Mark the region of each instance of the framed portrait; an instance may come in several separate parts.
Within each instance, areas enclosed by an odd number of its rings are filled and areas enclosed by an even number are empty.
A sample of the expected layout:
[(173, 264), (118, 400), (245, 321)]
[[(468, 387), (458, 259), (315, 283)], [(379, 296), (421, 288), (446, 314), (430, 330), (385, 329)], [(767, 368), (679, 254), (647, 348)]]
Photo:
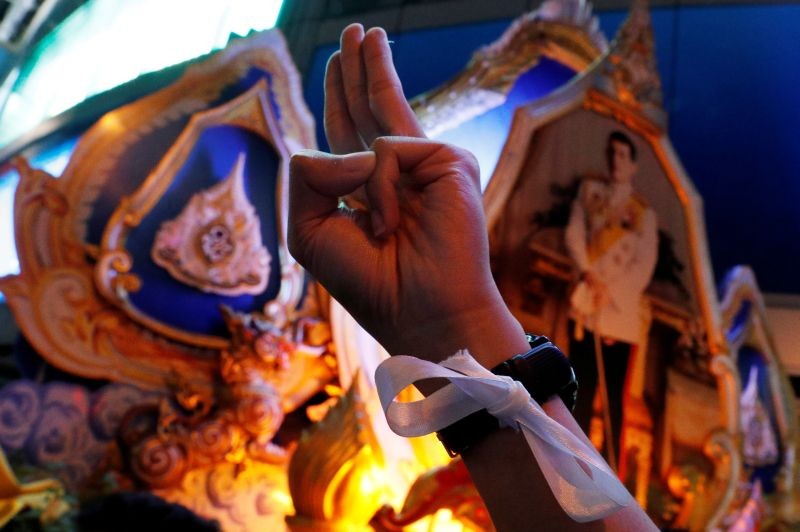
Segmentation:
[[(737, 426), (737, 376), (721, 333), (721, 320), (705, 236), (700, 197), (681, 166), (660, 123), (640, 107), (625, 102), (609, 86), (602, 66), (544, 99), (519, 108), (484, 196), (495, 279), (507, 304), (526, 330), (550, 336), (569, 353), (582, 384), (584, 406), (578, 405), (574, 414), (596, 446), (604, 452), (642, 505), (656, 511), (650, 494), (653, 483), (668, 491), (668, 479), (682, 464), (693, 464), (704, 478), (719, 480), (718, 457), (709, 455), (711, 442), (725, 440), (729, 453), (737, 453), (732, 438)], [(730, 503), (722, 498), (702, 504), (708, 512)], [(727, 471), (725, 482), (737, 474)]]

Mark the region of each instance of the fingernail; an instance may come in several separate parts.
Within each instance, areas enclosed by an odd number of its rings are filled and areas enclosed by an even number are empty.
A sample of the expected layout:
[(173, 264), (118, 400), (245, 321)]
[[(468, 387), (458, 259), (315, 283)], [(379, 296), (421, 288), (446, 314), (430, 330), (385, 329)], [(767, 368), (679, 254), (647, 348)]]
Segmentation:
[(385, 233), (386, 227), (382, 216), (379, 211), (373, 210), (371, 213), (371, 222), (374, 236), (381, 237)]
[(389, 43), (387, 31), (381, 27), (373, 27), (366, 33), (373, 34), (378, 34), (378, 40)]
[(351, 29), (351, 28), (360, 30), (359, 31), (359, 33), (364, 33), (364, 29), (363, 24), (355, 22), (357, 23), (352, 23), (346, 27), (344, 31), (347, 31)]

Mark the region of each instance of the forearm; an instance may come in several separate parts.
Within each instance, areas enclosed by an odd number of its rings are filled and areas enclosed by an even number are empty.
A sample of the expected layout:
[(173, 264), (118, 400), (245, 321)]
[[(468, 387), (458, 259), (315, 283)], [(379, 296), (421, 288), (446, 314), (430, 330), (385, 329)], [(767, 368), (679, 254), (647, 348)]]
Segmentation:
[[(516, 531), (542, 527), (563, 530), (643, 530), (654, 529), (653, 524), (641, 508), (635, 505), (621, 510), (602, 520), (591, 523), (578, 523), (572, 520), (558, 504), (522, 434), (508, 428), (492, 433), (464, 453), (463, 458), (498, 530)], [(467, 329), (472, 333), (480, 331), (480, 334), (468, 334), (469, 341), (462, 346), (469, 349), (473, 357), (486, 368), (491, 368), (514, 355), (529, 350), (522, 328), (505, 306), (491, 318), (485, 319), (482, 330), (471, 324)], [(591, 446), (588, 440), (560, 398), (556, 397), (541, 406), (549, 416)]]
[(392, 337), (383, 345), (391, 355), (410, 355), (432, 361), (439, 362), (463, 349), (468, 350), (473, 358), (486, 368), (490, 369), (514, 355), (528, 351), (529, 347), (526, 341), (524, 330), (508, 309), (499, 293), (495, 292), (480, 296), (482, 303), (472, 310), (461, 313), (457, 316), (444, 316), (439, 320), (431, 320), (406, 329), (401, 334), (403, 348), (398, 348)]
[[(511, 531), (541, 529), (554, 530), (593, 530), (634, 531), (656, 530), (655, 526), (643, 510), (637, 504), (624, 508), (601, 520), (588, 523), (576, 523), (561, 509), (545, 479), (522, 434), (506, 428), (489, 435), (462, 455), (474, 483), (485, 503), (496, 528), (500, 531)], [(552, 418), (581, 438), (588, 441), (570, 413), (559, 398), (554, 398), (543, 405), (545, 412)]]

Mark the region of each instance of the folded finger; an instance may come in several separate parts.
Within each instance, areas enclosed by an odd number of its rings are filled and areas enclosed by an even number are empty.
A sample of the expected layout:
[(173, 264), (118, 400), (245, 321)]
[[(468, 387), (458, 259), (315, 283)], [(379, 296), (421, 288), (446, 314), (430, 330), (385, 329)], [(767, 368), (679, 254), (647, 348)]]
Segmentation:
[(368, 101), (371, 112), (381, 129), (384, 135), (418, 137), (425, 137), (424, 133), (406, 99), (402, 89), (402, 85), (393, 64), (391, 51), (386, 33), (382, 28), (372, 28), (366, 34), (363, 40), (362, 47), (366, 73)]
[(373, 144), (372, 149), (379, 153), (389, 151), (393, 153), (396, 158), (399, 172), (408, 176), (412, 183), (421, 186), (425, 186), (441, 179), (455, 180), (462, 181), (479, 191), (479, 168), (476, 160), (470, 152), (451, 145), (422, 138), (400, 137), (381, 137)]
[(367, 81), (364, 60), (362, 53), (362, 44), (364, 37), (363, 27), (359, 24), (352, 24), (343, 31), (340, 44), (341, 54), (340, 58), (342, 81), (346, 102), (350, 116), (359, 134), (367, 145), (371, 144), (374, 139), (381, 135), (380, 126), (374, 117), (370, 108), (367, 90)]
[(325, 88), (324, 129), (332, 153), (341, 154), (364, 151), (366, 147), (361, 139), (349, 113), (342, 77), (341, 62), (341, 53), (337, 51), (330, 58), (326, 67)]
[(376, 156), (375, 170), (366, 185), (366, 192), (370, 208), (370, 217), (373, 233), (376, 237), (380, 237), (392, 234), (399, 224), (400, 214), (397, 186), (400, 176), (398, 161), (394, 151), (388, 143), (376, 142), (373, 146)]
[[(400, 224), (400, 208), (401, 196), (398, 191), (398, 184), (402, 178), (404, 182), (414, 187), (425, 188), (435, 183), (439, 183), (456, 191), (469, 191), (479, 204), (480, 194), (477, 165), (473, 156), (468, 152), (449, 145), (424, 139), (408, 137), (379, 137), (371, 147), (376, 154), (375, 171), (367, 182), (366, 187), (372, 231), (375, 236), (380, 237), (392, 234)], [(453, 202), (458, 200), (453, 196)]]

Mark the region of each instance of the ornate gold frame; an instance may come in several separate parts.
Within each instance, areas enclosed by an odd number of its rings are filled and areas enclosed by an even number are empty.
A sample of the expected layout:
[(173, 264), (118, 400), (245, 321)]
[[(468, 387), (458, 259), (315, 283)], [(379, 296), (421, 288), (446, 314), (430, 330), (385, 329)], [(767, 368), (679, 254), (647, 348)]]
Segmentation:
[[(82, 377), (126, 382), (147, 388), (161, 389), (175, 372), (196, 386), (211, 387), (218, 369), (218, 350), (229, 347), (226, 339), (183, 334), (143, 319), (133, 319), (124, 297), (134, 279), (125, 276), (124, 235), (157, 197), (159, 177), (154, 177), (119, 208), (99, 247), (87, 243), (87, 224), (98, 193), (111, 180), (113, 168), (125, 150), (154, 129), (186, 119), (204, 110), (229, 86), (245, 77), (253, 67), (271, 73), (269, 87), (262, 83), (234, 102), (203, 114), (182, 136), (183, 145), (174, 145), (153, 174), (166, 175), (190, 149), (191, 129), (222, 119), (266, 135), (281, 146), (283, 157), (301, 148), (316, 148), (313, 120), (303, 101), (300, 79), (279, 31), (270, 31), (232, 42), (226, 49), (191, 67), (172, 85), (107, 114), (82, 136), (61, 179), (30, 167), (25, 160), (15, 161), (21, 177), (15, 197), (15, 234), (21, 274), (0, 279), (0, 285), (21, 331), (39, 354), (56, 367)], [(273, 307), (280, 315), (292, 312), (302, 287), (302, 272), (289, 256), (285, 242), (287, 197), (285, 184), (281, 184), (276, 197), (281, 215), (279, 245), (286, 283)], [(323, 376), (316, 364), (309, 362), (307, 370), (296, 370), (310, 380), (330, 378), (328, 368)], [(280, 118), (271, 117), (265, 90), (281, 111)], [(247, 123), (244, 112), (258, 110), (256, 123)], [(103, 277), (103, 271), (114, 274), (108, 283)]]
[(477, 50), (464, 70), (444, 84), (413, 99), (411, 104), (426, 134), (432, 137), (502, 104), (518, 77), (537, 64), (542, 56), (558, 61), (579, 73), (585, 70), (607, 51), (608, 45), (604, 35), (600, 31), (590, 3), (581, 0), (573, 1), (547, 0), (539, 9), (516, 19), (500, 38), (491, 44)]
[[(618, 91), (608, 80), (609, 65), (614, 51), (564, 87), (544, 98), (517, 109), (504, 148), (484, 193), (484, 204), (489, 232), (493, 234), (496, 224), (501, 218), (523, 168), (531, 141), (540, 128), (577, 109), (584, 109), (621, 123), (643, 138), (656, 156), (681, 204), (690, 250), (689, 261), (699, 309), (711, 359), (710, 370), (716, 379), (721, 408), (721, 425), (709, 431), (703, 451), (714, 465), (714, 481), (721, 489), (705, 494), (706, 499), (700, 504), (713, 509), (713, 514), (724, 515), (731, 505), (741, 473), (741, 462), (738, 452), (738, 376), (722, 327), (722, 318), (710, 262), (700, 197), (681, 165), (663, 128), (649, 117), (653, 110), (622, 103)], [(630, 396), (642, 395), (644, 366), (639, 364), (631, 375)], [(648, 480), (646, 476), (636, 480), (636, 498), (641, 503), (646, 502)], [(668, 308), (655, 308), (654, 312), (662, 311), (666, 320), (679, 324), (686, 320)]]
[(286, 238), (288, 218), (288, 166), (289, 152), (284, 143), (267, 99), (268, 93), (266, 82), (262, 79), (245, 93), (222, 106), (192, 115), (189, 123), (158, 165), (136, 192), (122, 201), (111, 217), (104, 231), (94, 275), (97, 288), (105, 298), (117, 305), (130, 317), (147, 328), (176, 341), (207, 348), (225, 349), (228, 339), (186, 332), (163, 323), (139, 311), (129, 300), (129, 292), (136, 289), (141, 282), (130, 273), (133, 263), (132, 257), (125, 249), (126, 237), (156, 205), (190, 154), (193, 147), (205, 129), (220, 125), (234, 125), (255, 133), (274, 147), (280, 158), (276, 194), (276, 203), (278, 218), (281, 271), (281, 286), (276, 302), (289, 313), (293, 311), (302, 296), (304, 273), (289, 253)]
[[(753, 272), (748, 266), (737, 266), (727, 276), (725, 289), (721, 303), (723, 330), (727, 332), (727, 339), (730, 346), (732, 363), (738, 356), (739, 350), (746, 345), (753, 345), (764, 355), (768, 371), (770, 391), (775, 401), (774, 406), (783, 449), (783, 463), (778, 475), (778, 492), (783, 498), (790, 499), (796, 486), (797, 463), (796, 458), (800, 444), (800, 434), (798, 430), (798, 412), (795, 396), (786, 371), (778, 354), (777, 345), (768, 326), (765, 302)], [(734, 321), (741, 308), (748, 302), (751, 306), (744, 325), (736, 335), (733, 330)], [(741, 433), (740, 420), (736, 419), (737, 433)], [(741, 393), (741, 382), (737, 381), (737, 385)], [(779, 514), (783, 507), (779, 505)]]

